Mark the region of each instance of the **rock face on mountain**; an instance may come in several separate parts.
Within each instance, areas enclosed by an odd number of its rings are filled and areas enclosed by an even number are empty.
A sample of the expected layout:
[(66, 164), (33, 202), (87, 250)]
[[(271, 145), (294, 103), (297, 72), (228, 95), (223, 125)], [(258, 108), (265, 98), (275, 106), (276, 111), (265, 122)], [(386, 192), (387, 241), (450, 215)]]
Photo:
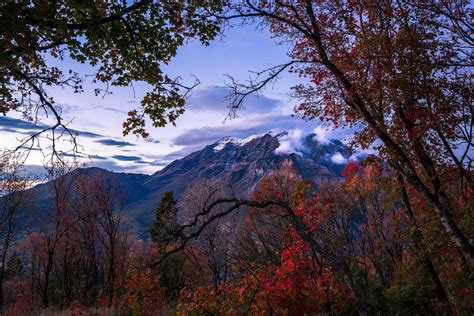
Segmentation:
[[(279, 167), (284, 160), (290, 160), (295, 168), (304, 179), (311, 179), (317, 186), (322, 179), (335, 178), (340, 177), (340, 173), (344, 165), (343, 161), (349, 158), (348, 148), (338, 140), (328, 141), (325, 145), (313, 140), (314, 135), (308, 135), (303, 141), (297, 153), (274, 153), (280, 145), (280, 140), (285, 134), (274, 135), (266, 134), (242, 139), (227, 137), (216, 143), (207, 146), (201, 150), (173, 162), (163, 169), (150, 176), (144, 185), (151, 191), (141, 199), (126, 206), (126, 213), (133, 217), (135, 221), (142, 225), (149, 226), (152, 221), (154, 214), (153, 209), (165, 191), (172, 191), (179, 196), (188, 186), (200, 181), (218, 177), (223, 183), (230, 184), (238, 194), (245, 195), (250, 193), (260, 179), (273, 170)], [(338, 156), (339, 161), (333, 159)]]
[[(207, 146), (201, 150), (173, 162), (163, 169), (150, 176), (135, 174), (114, 173), (97, 168), (80, 169), (73, 172), (101, 172), (108, 176), (113, 177), (124, 189), (128, 197), (125, 203), (124, 212), (140, 230), (144, 230), (151, 225), (154, 215), (154, 210), (162, 195), (166, 191), (173, 191), (178, 197), (188, 186), (200, 181), (216, 178), (226, 184), (230, 184), (239, 195), (248, 195), (258, 182), (272, 170), (277, 169), (284, 160), (290, 160), (295, 168), (304, 179), (311, 179), (317, 187), (321, 179), (338, 178), (345, 162), (349, 157), (348, 147), (336, 140), (326, 142), (322, 144), (313, 139), (315, 135), (309, 135), (299, 142), (298, 147), (291, 150), (280, 150), (286, 133), (273, 136), (271, 134), (257, 135), (244, 139), (227, 137), (216, 143)], [(42, 190), (44, 194), (42, 200), (46, 199), (47, 184), (36, 187), (32, 190)]]

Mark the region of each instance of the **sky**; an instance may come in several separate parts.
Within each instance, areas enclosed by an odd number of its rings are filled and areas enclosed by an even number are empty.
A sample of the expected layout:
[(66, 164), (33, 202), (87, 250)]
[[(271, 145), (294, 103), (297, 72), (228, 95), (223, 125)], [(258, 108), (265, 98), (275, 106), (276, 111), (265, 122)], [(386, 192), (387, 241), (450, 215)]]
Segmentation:
[[(192, 92), (187, 102), (185, 114), (177, 120), (176, 125), (159, 128), (147, 127), (151, 137), (144, 139), (132, 135), (123, 138), (122, 123), (126, 119), (128, 111), (136, 107), (147, 90), (145, 85), (137, 84), (132, 87), (113, 88), (110, 95), (96, 96), (90, 79), (86, 79), (84, 92), (78, 95), (67, 89), (56, 88), (49, 90), (69, 127), (79, 133), (77, 141), (80, 146), (80, 159), (89, 166), (95, 166), (119, 172), (131, 172), (151, 174), (161, 169), (171, 162), (217, 141), (226, 136), (244, 138), (250, 135), (271, 131), (276, 132), (297, 130), (290, 135), (306, 135), (315, 131), (320, 139), (345, 137), (347, 131), (331, 131), (319, 126), (317, 122), (307, 122), (296, 116), (292, 116), (294, 107), (297, 101), (290, 98), (290, 88), (302, 80), (295, 75), (284, 74), (279, 81), (260, 95), (252, 95), (245, 101), (245, 110), (241, 111), (238, 118), (228, 119), (228, 105), (224, 98), (228, 93), (225, 83), (227, 74), (243, 81), (252, 75), (250, 71), (258, 71), (287, 61), (288, 47), (277, 44), (267, 31), (258, 30), (251, 26), (233, 28), (225, 32), (225, 37), (216, 39), (208, 46), (204, 46), (197, 42), (190, 42), (180, 48), (177, 55), (163, 70), (172, 76), (181, 76), (185, 82), (192, 83), (196, 76), (201, 83)], [(26, 136), (40, 129), (52, 121), (45, 117), (36, 125), (27, 122), (13, 112), (5, 117), (0, 117), (0, 149), (11, 149), (17, 147)], [(51, 63), (63, 69), (72, 69), (83, 75), (93, 73), (93, 69), (88, 66), (66, 59), (62, 61), (52, 59)], [(29, 155), (26, 164), (31, 172), (37, 172), (46, 158), (37, 150), (32, 150)], [(43, 138), (42, 146), (46, 148), (49, 140)], [(71, 148), (65, 139), (64, 148)]]

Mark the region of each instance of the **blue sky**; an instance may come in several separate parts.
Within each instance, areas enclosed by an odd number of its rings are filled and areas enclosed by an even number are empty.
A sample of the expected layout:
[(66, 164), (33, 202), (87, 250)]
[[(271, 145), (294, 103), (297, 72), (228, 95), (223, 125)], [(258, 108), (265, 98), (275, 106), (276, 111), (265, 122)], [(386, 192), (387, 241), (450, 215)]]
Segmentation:
[[(288, 60), (286, 53), (289, 48), (277, 44), (266, 31), (257, 30), (251, 26), (231, 28), (225, 33), (225, 37), (217, 39), (207, 47), (197, 42), (191, 42), (179, 49), (178, 54), (164, 70), (172, 76), (181, 76), (186, 83), (194, 82), (194, 75), (202, 82), (193, 91), (188, 101), (186, 113), (178, 119), (176, 127), (155, 128), (149, 127), (150, 139), (142, 139), (132, 136), (122, 137), (122, 123), (126, 118), (126, 113), (139, 103), (147, 88), (144, 84), (136, 84), (133, 89), (129, 87), (112, 89), (113, 94), (103, 97), (94, 95), (93, 87), (90, 81), (86, 81), (84, 93), (76, 94), (67, 89), (50, 89), (50, 94), (61, 109), (64, 119), (71, 122), (69, 127), (79, 132), (78, 142), (82, 147), (81, 151), (94, 158), (81, 160), (91, 166), (97, 166), (116, 171), (150, 173), (155, 172), (170, 162), (227, 136), (243, 137), (272, 130), (277, 131), (299, 129), (307, 133), (312, 132), (317, 126), (317, 122), (305, 122), (299, 117), (291, 117), (296, 101), (289, 98), (290, 88), (301, 80), (296, 75), (286, 74), (270, 89), (265, 90), (262, 96), (251, 96), (245, 104), (246, 110), (240, 112), (239, 119), (225, 120), (228, 114), (226, 101), (225, 74), (229, 74), (243, 81), (251, 75), (250, 71), (261, 70)], [(21, 117), (10, 113), (8, 117), (0, 117), (0, 149), (17, 147), (21, 138), (41, 128), (20, 120)], [(69, 60), (60, 61), (54, 60), (54, 64), (64, 69), (72, 69), (82, 74), (93, 74), (93, 69)], [(46, 159), (37, 151), (32, 151), (26, 163), (33, 170)], [(333, 135), (327, 137), (341, 137), (345, 132), (338, 131)], [(39, 124), (49, 124), (48, 118), (44, 118)], [(64, 150), (68, 150), (69, 142), (62, 143)], [(47, 140), (42, 140), (43, 145), (48, 146)]]

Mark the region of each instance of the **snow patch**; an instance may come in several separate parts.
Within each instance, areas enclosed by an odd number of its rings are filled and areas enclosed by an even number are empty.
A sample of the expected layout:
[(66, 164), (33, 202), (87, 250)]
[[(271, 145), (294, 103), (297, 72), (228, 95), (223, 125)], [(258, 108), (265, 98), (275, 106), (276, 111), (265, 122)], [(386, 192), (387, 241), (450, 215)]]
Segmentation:
[(235, 137), (231, 137), (227, 136), (229, 137), (224, 137), (223, 139), (216, 143), (218, 144), (213, 148), (215, 153), (223, 149), (229, 143), (237, 143), (240, 139)]
[(260, 138), (267, 134), (269, 134), (269, 132), (261, 134), (255, 134), (243, 139), (235, 137), (231, 137), (229, 136), (225, 137), (217, 143), (217, 145), (213, 148), (214, 152), (218, 152), (223, 149), (224, 149), (226, 145), (230, 143), (240, 147), (246, 144), (255, 139)]

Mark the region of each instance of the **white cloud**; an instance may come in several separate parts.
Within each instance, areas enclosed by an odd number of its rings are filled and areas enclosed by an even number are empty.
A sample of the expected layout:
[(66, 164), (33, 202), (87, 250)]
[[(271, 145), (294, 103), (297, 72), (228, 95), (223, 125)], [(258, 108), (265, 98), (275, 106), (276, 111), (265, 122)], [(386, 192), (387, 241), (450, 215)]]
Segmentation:
[(348, 159), (344, 157), (341, 153), (337, 152), (338, 153), (333, 154), (330, 158), (333, 163), (338, 164), (343, 164), (347, 163)]
[(271, 131), (275, 133), (296, 129), (300, 129), (306, 131), (311, 131), (313, 123), (304, 121), (299, 117), (293, 117), (289, 114), (274, 113), (251, 116), (247, 116), (218, 125), (211, 125), (189, 129), (173, 138), (171, 142), (174, 145), (183, 146), (196, 145), (198, 144), (203, 146), (211, 144), (227, 136), (241, 138), (245, 138), (251, 135), (265, 133)]
[(300, 154), (304, 150), (303, 139), (303, 131), (300, 129), (294, 129), (287, 132), (287, 133), (278, 137), (280, 145), (275, 151), (276, 154), (286, 154), (295, 153)]
[(329, 130), (322, 125), (318, 125), (313, 131), (313, 133), (316, 135), (313, 137), (313, 141), (314, 140), (321, 144), (329, 144), (330, 140), (329, 138), (330, 132)]

